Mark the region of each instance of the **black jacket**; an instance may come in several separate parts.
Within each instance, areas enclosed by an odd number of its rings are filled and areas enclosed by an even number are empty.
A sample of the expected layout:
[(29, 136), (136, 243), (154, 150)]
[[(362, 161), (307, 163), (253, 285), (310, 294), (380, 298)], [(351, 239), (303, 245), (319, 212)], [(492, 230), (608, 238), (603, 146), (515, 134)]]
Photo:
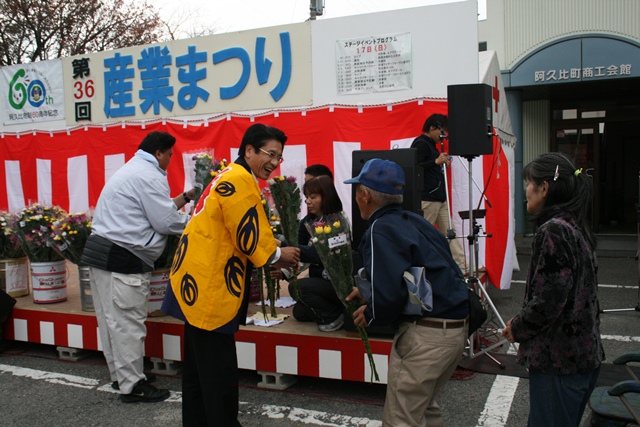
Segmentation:
[(410, 148), (416, 148), (417, 152), (417, 160), (418, 166), (423, 167), (424, 183), (421, 195), (421, 200), (426, 201), (446, 202), (446, 197), (443, 168), (434, 162), (439, 157), (440, 153), (436, 147), (435, 141), (423, 134), (414, 139)]

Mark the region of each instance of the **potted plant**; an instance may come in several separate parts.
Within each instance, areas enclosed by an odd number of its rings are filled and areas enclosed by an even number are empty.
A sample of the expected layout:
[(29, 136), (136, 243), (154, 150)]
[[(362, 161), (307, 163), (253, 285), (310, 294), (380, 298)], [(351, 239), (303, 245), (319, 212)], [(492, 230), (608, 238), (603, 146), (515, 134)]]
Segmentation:
[(75, 264), (78, 268), (78, 272), (81, 302), (81, 307), (83, 311), (95, 311), (91, 292), (90, 279), (90, 267), (81, 265), (81, 258), (88, 238), (91, 233), (91, 217), (86, 213), (82, 212), (80, 213), (65, 213), (62, 218), (54, 222), (52, 232), (47, 235), (48, 239), (48, 244), (52, 247), (65, 259)]
[(28, 282), (28, 269), (27, 258), (17, 237), (9, 226), (14, 220), (15, 215), (8, 212), (0, 212), (0, 288), (12, 297), (18, 297), (28, 295), (29, 291)]
[(21, 209), (12, 220), (10, 226), (12, 232), (18, 239), (30, 262), (31, 278), (34, 303), (52, 303), (67, 301), (66, 279), (67, 273), (65, 260), (50, 242), (55, 222), (63, 219), (65, 212), (61, 208), (54, 206), (44, 206), (37, 203)]
[(91, 217), (83, 212), (81, 213), (64, 213), (62, 217), (53, 223), (52, 232), (47, 235), (49, 244), (65, 259), (79, 266), (81, 265), (81, 256), (88, 238), (91, 232)]

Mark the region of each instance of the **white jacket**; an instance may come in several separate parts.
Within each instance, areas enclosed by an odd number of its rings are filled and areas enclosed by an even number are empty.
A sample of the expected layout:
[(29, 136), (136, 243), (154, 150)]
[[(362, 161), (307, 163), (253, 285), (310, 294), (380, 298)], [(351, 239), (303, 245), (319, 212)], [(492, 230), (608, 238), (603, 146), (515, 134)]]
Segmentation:
[(92, 221), (92, 232), (130, 251), (148, 265), (153, 266), (154, 262), (161, 254), (166, 244), (168, 234), (180, 235), (188, 222), (189, 216), (178, 212), (177, 207), (172, 201), (165, 171), (160, 168), (155, 158), (140, 149), (134, 157), (115, 173), (105, 185), (99, 198)]

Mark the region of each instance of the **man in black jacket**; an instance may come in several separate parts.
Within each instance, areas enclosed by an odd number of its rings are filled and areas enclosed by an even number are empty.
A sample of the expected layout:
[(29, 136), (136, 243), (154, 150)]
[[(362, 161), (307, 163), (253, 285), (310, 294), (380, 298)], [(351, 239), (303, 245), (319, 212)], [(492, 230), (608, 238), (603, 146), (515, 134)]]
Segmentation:
[[(451, 163), (447, 152), (438, 150), (437, 144), (442, 144), (441, 136), (447, 128), (447, 117), (441, 114), (433, 114), (426, 119), (422, 129), (422, 134), (413, 141), (411, 147), (416, 148), (418, 166), (423, 168), (424, 183), (421, 198), (421, 205), (425, 219), (435, 226), (446, 236), (449, 228), (449, 209), (446, 194), (444, 170), (443, 165), (450, 167)], [(463, 272), (467, 272), (466, 259), (462, 246), (458, 239), (452, 239), (448, 241), (455, 261)]]

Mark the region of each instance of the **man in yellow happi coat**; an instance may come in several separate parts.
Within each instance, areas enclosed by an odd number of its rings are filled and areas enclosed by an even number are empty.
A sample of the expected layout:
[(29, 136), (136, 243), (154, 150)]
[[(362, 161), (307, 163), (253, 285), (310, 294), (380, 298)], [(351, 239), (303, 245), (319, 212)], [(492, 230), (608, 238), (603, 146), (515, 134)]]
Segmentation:
[(238, 372), (234, 334), (246, 320), (251, 272), (254, 265), (260, 267), (266, 264), (282, 267), (296, 266), (299, 261), (299, 249), (295, 247), (280, 248), (272, 232), (262, 204), (257, 177), (266, 180), (282, 161), (282, 152), (287, 138), (281, 130), (261, 124), (256, 124), (249, 127), (242, 139), (238, 159), (220, 172), (205, 190), (183, 234), (172, 266), (170, 282), (162, 309), (167, 313), (185, 321), (182, 408), (183, 426), (238, 426)]

